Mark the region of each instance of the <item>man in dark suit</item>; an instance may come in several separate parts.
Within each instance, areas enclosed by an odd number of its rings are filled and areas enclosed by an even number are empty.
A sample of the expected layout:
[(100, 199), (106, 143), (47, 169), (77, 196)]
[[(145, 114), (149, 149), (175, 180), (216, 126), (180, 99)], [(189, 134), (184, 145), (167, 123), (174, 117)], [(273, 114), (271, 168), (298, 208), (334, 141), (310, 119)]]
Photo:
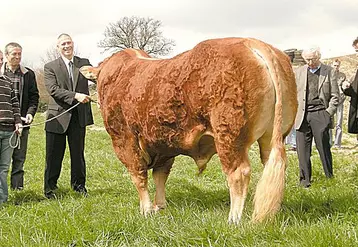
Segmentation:
[[(17, 42), (10, 42), (5, 47), (5, 54), (7, 61), (2, 69), (2, 73), (10, 79), (13, 85), (20, 104), (20, 113), (24, 125), (28, 125), (31, 124), (38, 108), (39, 96), (35, 73), (29, 68), (21, 65), (22, 51), (22, 47)], [(22, 190), (24, 187), (24, 164), (26, 159), (29, 131), (29, 127), (24, 128), (20, 137), (20, 148), (15, 148), (12, 157), (11, 182), (11, 189), (16, 190)]]
[[(351, 80), (347, 80), (342, 83), (342, 89), (344, 90), (344, 94), (350, 97), (350, 104), (348, 120), (348, 133), (357, 134), (358, 134), (358, 113), (357, 115), (358, 109), (358, 69), (356, 69), (356, 71), (354, 75), (349, 79)], [(358, 52), (358, 37), (353, 41), (352, 45), (356, 52)], [(358, 141), (358, 137), (357, 135), (357, 139)]]
[(295, 74), (297, 86), (298, 109), (295, 121), (297, 148), (297, 152), (299, 161), (300, 175), (300, 184), (306, 188), (310, 186), (312, 173), (310, 156), (312, 149), (312, 139), (315, 138), (316, 147), (319, 153), (325, 174), (329, 178), (333, 176), (332, 160), (332, 156), (330, 148), (330, 144), (329, 129), (332, 124), (332, 117), (336, 110), (338, 103), (338, 97), (339, 91), (336, 76), (332, 67), (325, 65), (320, 62), (321, 55), (318, 47), (308, 49), (303, 51), (302, 56), (307, 64), (300, 67), (295, 70)]
[[(57, 187), (57, 181), (60, 175), (62, 163), (66, 146), (66, 138), (67, 136), (70, 153), (71, 165), (71, 183), (72, 189), (86, 196), (88, 191), (85, 186), (86, 180), (86, 167), (84, 153), (86, 126), (93, 124), (93, 118), (91, 108), (88, 84), (88, 80), (79, 72), (79, 68), (85, 65), (90, 65), (89, 60), (77, 57), (73, 55), (74, 51), (72, 38), (67, 34), (62, 34), (58, 37), (57, 44), (58, 50), (61, 56), (57, 59), (44, 65), (44, 77), (47, 90), (51, 96), (49, 102), (47, 114), (47, 119), (59, 116), (55, 119), (46, 123), (45, 127), (46, 133), (46, 164), (44, 180), (44, 190), (46, 198), (54, 198)], [(80, 103), (77, 107), (65, 113), (65, 111), (77, 104)]]

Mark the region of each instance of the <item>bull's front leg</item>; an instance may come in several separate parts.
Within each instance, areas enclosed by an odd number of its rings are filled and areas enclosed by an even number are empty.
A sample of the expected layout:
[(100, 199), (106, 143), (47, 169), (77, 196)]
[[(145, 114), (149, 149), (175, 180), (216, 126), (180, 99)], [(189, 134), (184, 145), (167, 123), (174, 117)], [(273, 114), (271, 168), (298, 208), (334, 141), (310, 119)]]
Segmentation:
[(131, 177), (134, 184), (135, 185), (139, 195), (140, 203), (140, 212), (146, 217), (150, 215), (152, 213), (153, 209), (148, 189), (148, 180), (147, 171), (144, 167), (140, 167), (138, 170), (132, 171), (131, 172)]
[(121, 145), (123, 142), (123, 140), (117, 138), (113, 138), (113, 146), (118, 157), (124, 163), (128, 170), (131, 176), (132, 181), (134, 184), (138, 192), (140, 201), (140, 211), (145, 217), (151, 214), (153, 209), (148, 189), (148, 166), (144, 158), (142, 157), (140, 149), (136, 144), (134, 136), (129, 136), (126, 140), (126, 145)]
[(159, 209), (164, 209), (166, 206), (165, 185), (175, 158), (173, 158), (168, 160), (163, 164), (163, 166), (153, 168), (153, 177), (156, 189), (153, 208), (155, 212), (161, 210)]

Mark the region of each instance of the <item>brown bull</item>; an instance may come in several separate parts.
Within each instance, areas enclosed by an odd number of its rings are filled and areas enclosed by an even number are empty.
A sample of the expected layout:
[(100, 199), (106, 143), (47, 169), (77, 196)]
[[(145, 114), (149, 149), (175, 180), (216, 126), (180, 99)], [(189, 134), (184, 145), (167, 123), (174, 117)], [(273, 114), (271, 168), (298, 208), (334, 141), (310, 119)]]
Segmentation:
[[(105, 126), (112, 139), (114, 149), (118, 157), (128, 169), (139, 194), (140, 202), (140, 211), (145, 215), (165, 207), (165, 185), (174, 161), (174, 157), (181, 154), (190, 156), (194, 159), (200, 171), (204, 170), (208, 161), (216, 152), (219, 156), (223, 170), (227, 176), (231, 202), (229, 222), (238, 223), (241, 217), (248, 188), (251, 172), (248, 154), (250, 146), (257, 140), (259, 144), (261, 160), (265, 167), (261, 178), (257, 186), (253, 219), (259, 221), (274, 214), (279, 210), (283, 196), (286, 159), (283, 138), (291, 129), (297, 109), (296, 86), (289, 59), (284, 53), (267, 44), (255, 39), (227, 38), (203, 41), (191, 50), (169, 59), (152, 59), (143, 51), (132, 49), (123, 50), (108, 58), (96, 68), (86, 67), (81, 70), (88, 78), (97, 80), (98, 93)], [(153, 176), (156, 188), (154, 203), (151, 203), (147, 181), (149, 169), (153, 169)]]

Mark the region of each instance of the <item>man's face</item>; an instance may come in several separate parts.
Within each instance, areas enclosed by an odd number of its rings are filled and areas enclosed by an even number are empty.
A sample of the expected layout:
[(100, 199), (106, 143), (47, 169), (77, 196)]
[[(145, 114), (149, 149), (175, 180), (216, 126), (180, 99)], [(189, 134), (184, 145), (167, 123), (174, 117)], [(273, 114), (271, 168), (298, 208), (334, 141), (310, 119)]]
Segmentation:
[(18, 47), (14, 47), (10, 46), (7, 49), (8, 53), (7, 51), (6, 57), (7, 61), (10, 66), (14, 68), (19, 66), (19, 65), (21, 61), (22, 53), (22, 49)]
[(338, 62), (334, 62), (332, 65), (335, 70), (338, 71), (339, 71), (340, 65)]
[(63, 36), (58, 39), (57, 47), (60, 54), (68, 59), (72, 59), (73, 53), (73, 42), (71, 38), (67, 36)]
[(319, 58), (316, 53), (309, 53), (305, 55), (304, 59), (306, 62), (309, 68), (313, 69), (318, 68), (318, 67), (320, 63)]
[(2, 67), (3, 63), (3, 54), (4, 53), (0, 52), (0, 67)]

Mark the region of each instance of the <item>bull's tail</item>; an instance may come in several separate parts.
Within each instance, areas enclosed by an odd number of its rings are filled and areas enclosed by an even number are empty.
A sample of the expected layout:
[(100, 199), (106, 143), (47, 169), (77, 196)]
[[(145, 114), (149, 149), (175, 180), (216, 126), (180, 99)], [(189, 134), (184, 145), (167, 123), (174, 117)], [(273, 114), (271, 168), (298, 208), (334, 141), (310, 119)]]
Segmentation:
[(265, 60), (268, 71), (275, 89), (275, 97), (276, 95), (274, 118), (274, 123), (271, 144), (272, 148), (267, 162), (265, 165), (262, 176), (258, 183), (254, 199), (254, 204), (253, 221), (260, 222), (266, 218), (272, 217), (280, 208), (283, 198), (285, 182), (286, 155), (283, 140), (282, 126), (283, 120), (282, 95), (279, 75), (279, 71), (276, 67), (281, 65), (274, 59), (275, 55), (271, 48), (266, 46), (263, 52), (266, 54), (271, 52), (270, 56), (263, 55), (263, 59)]

